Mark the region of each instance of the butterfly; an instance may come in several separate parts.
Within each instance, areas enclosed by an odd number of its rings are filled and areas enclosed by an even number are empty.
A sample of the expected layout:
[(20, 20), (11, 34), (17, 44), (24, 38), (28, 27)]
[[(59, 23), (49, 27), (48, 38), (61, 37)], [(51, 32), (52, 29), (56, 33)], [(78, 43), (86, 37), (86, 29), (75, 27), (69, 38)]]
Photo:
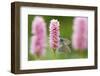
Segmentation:
[(58, 49), (59, 52), (71, 52), (71, 48), (70, 47), (71, 41), (70, 40), (66, 38), (61, 38), (60, 36), (60, 45)]

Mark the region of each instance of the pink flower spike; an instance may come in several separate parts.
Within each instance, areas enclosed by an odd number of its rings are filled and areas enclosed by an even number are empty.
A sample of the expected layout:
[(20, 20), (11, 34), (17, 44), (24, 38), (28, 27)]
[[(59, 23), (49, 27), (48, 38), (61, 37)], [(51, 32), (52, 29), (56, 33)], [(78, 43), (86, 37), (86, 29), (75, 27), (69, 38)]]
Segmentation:
[(46, 39), (46, 24), (43, 18), (39, 16), (36, 16), (33, 21), (32, 26), (32, 32), (33, 34), (31, 42), (31, 53), (33, 54), (37, 54), (35, 55), (40, 56), (44, 54), (45, 50), (46, 42), (45, 43)]
[(83, 50), (87, 48), (88, 44), (87, 46), (88, 42), (88, 21), (86, 17), (76, 17), (74, 20), (73, 30), (72, 41), (72, 45), (74, 49), (79, 50), (77, 49), (82, 50)]
[(60, 38), (59, 37), (60, 33), (59, 28), (59, 21), (54, 19), (52, 19), (50, 23), (50, 28), (49, 26), (50, 30), (50, 47), (54, 49), (55, 49), (59, 48), (59, 44)]

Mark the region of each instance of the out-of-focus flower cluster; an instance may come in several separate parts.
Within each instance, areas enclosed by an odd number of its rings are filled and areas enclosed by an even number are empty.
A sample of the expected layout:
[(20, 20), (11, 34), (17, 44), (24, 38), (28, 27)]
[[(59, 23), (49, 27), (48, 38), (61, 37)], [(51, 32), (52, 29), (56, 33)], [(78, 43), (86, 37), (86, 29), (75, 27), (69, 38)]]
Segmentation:
[(86, 17), (76, 17), (74, 20), (73, 30), (73, 34), (72, 37), (73, 35), (72, 40), (72, 44), (73, 48), (77, 50), (78, 48), (78, 50), (82, 50), (86, 49), (88, 45), (87, 46), (88, 42), (88, 21)]
[(31, 42), (31, 50), (32, 54), (36, 54), (38, 56), (43, 55), (45, 51), (45, 47), (46, 35), (46, 24), (43, 18), (39, 16), (36, 16), (33, 21), (32, 26), (32, 33), (33, 35), (31, 39), (32, 39)]

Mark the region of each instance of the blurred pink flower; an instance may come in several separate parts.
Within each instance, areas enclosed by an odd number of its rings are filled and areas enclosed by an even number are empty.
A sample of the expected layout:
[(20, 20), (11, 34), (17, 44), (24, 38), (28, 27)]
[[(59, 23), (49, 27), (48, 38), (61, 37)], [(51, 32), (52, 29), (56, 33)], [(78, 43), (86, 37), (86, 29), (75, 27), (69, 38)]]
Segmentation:
[(38, 16), (36, 16), (33, 21), (32, 26), (32, 31), (33, 35), (31, 41), (31, 53), (34, 54), (39, 55), (37, 56), (43, 55), (45, 51), (45, 47), (46, 35), (46, 28), (45, 24), (46, 26), (44, 19), (42, 17)]
[(54, 49), (55, 49), (59, 47), (59, 40), (60, 42), (59, 34), (60, 36), (59, 27), (59, 21), (54, 19), (52, 21), (51, 19), (50, 25), (49, 29), (50, 27), (50, 47)]
[[(45, 26), (46, 24), (43, 18), (44, 17), (39, 16), (36, 16), (33, 21), (32, 24), (32, 34), (37, 34), (45, 31)], [(43, 34), (45, 34), (44, 32)], [(42, 28), (42, 29), (41, 30), (41, 28)]]
[(79, 49), (80, 50), (86, 49), (88, 45), (87, 46), (88, 42), (88, 22), (87, 18), (83, 17), (76, 17), (74, 20), (73, 30), (72, 43), (73, 48), (77, 50)]

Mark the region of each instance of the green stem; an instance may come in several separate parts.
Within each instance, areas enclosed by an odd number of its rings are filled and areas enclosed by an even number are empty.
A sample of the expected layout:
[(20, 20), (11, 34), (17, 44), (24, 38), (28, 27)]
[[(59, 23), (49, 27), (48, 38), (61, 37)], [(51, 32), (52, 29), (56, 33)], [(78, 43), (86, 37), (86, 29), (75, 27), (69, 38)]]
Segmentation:
[(80, 49), (79, 52), (80, 57), (83, 57), (83, 50)]
[(53, 52), (54, 56), (53, 56), (55, 60), (56, 58), (56, 49), (53, 49)]
[(35, 59), (40, 60), (43, 58), (39, 55), (36, 54), (34, 55)]

